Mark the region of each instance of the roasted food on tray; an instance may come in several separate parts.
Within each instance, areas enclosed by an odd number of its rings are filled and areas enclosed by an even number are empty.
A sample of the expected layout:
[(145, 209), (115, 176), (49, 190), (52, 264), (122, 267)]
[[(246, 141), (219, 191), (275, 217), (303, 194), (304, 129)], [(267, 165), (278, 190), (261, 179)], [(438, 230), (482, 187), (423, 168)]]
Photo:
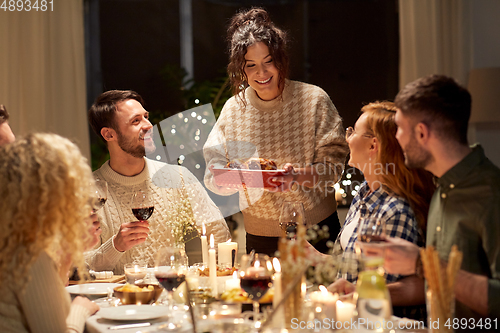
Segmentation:
[[(225, 268), (217, 267), (217, 276), (230, 276), (237, 270), (235, 267), (229, 268)], [(203, 269), (198, 269), (199, 271), (199, 275), (202, 276), (208, 277), (209, 275), (209, 269), (210, 268), (206, 267)]]
[(250, 158), (252, 159), (245, 160), (239, 159), (228, 162), (225, 167), (232, 169), (240, 169), (261, 170), (277, 170), (277, 166), (275, 162), (271, 160), (262, 158)]

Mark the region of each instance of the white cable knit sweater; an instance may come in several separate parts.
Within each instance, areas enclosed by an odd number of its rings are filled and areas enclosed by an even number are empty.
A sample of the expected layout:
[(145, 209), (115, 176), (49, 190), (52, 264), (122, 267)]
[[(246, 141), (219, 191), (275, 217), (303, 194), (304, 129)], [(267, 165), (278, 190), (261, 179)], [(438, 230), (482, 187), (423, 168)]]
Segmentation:
[[(181, 196), (182, 183), (181, 172), (196, 222), (196, 227), (201, 234), (202, 221), (206, 225), (207, 235), (214, 234), (215, 242), (223, 242), (228, 240), (230, 236), (229, 230), (220, 211), (210, 198), (204, 188), (192, 173), (183, 167), (166, 164), (145, 158), (145, 169), (139, 174), (132, 177), (123, 176), (111, 169), (108, 161), (94, 172), (95, 176), (108, 182), (108, 199), (103, 208), (98, 211), (101, 221), (102, 234), (101, 241), (94, 250), (86, 254), (87, 261), (91, 269), (98, 271), (111, 270), (116, 274), (123, 274), (123, 264), (138, 261), (143, 261), (150, 267), (154, 267), (154, 256), (161, 245), (173, 245), (171, 229), (172, 211)], [(148, 221), (150, 225), (150, 232), (146, 241), (125, 252), (120, 252), (115, 249), (112, 240), (117, 233), (121, 224), (137, 220), (132, 213), (130, 204), (133, 193), (139, 189), (146, 190), (153, 197), (154, 205), (154, 212)]]
[(274, 193), (260, 189), (248, 189), (249, 198), (251, 203), (248, 208), (245, 192), (240, 190), (240, 208), (243, 213), (246, 232), (254, 235), (274, 237), (282, 235), (278, 221), (283, 201), (299, 201), (303, 203), (306, 213), (306, 224), (311, 225), (316, 224), (331, 215), (336, 209), (333, 186), (340, 178), (343, 171), (345, 158), (348, 152), (341, 118), (326, 92), (317, 86), (299, 82), (287, 80), (282, 95), (270, 101), (264, 101), (259, 98), (253, 88), (249, 87), (245, 90), (246, 106), (234, 96), (227, 101), (219, 117), (204, 146), (204, 155), (207, 166), (204, 182), (211, 191), (221, 195), (228, 195), (236, 193), (218, 188), (209, 169), (211, 165), (223, 167), (227, 161), (241, 158), (258, 157), (274, 160), (280, 169), (287, 163), (292, 163), (295, 169), (314, 165), (321, 177), (318, 183), (309, 187), (303, 186), (286, 193)]

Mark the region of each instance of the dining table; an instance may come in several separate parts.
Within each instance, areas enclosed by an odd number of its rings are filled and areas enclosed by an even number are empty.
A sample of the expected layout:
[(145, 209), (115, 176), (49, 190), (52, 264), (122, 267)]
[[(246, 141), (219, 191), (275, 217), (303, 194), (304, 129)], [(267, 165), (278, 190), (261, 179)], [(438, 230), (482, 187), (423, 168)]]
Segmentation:
[[(125, 333), (168, 332), (175, 333), (194, 332), (189, 307), (181, 303), (172, 304), (168, 302), (157, 301), (152, 304), (135, 305), (122, 305), (119, 298), (113, 296), (112, 290), (121, 284), (98, 281), (92, 283), (68, 286), (67, 289), (73, 297), (77, 295), (87, 296), (100, 306), (100, 310), (86, 320), (85, 333), (109, 333), (114, 332)], [(193, 313), (196, 328), (196, 332), (259, 332), (268, 333), (281, 332), (274, 323), (269, 325), (263, 330), (259, 329), (259, 325), (255, 326), (252, 309), (242, 304), (234, 308), (228, 313), (227, 302), (218, 300), (207, 304), (194, 302)], [(394, 329), (389, 331), (396, 333), (429, 333), (428, 329), (424, 327), (421, 321), (419, 327), (416, 322), (405, 318), (400, 318), (393, 316), (391, 319)], [(318, 317), (317, 311), (311, 300), (316, 292), (307, 292), (303, 309), (303, 322), (330, 319), (331, 327), (335, 323), (329, 314)], [(371, 332), (356, 325), (356, 329), (348, 328), (337, 330), (326, 329), (323, 325), (317, 326), (297, 325), (288, 332), (324, 332), (328, 331), (343, 332)], [(271, 314), (272, 307), (264, 307), (261, 319)], [(228, 278), (219, 278), (224, 286)], [(355, 323), (355, 317), (350, 319)], [(280, 320), (283, 325), (284, 320)], [(119, 283), (123, 283), (122, 279)]]
[[(177, 333), (188, 333), (193, 332), (193, 328), (190, 315), (187, 306), (178, 305), (173, 308), (165, 305), (122, 305), (103, 308), (94, 315), (87, 319), (85, 333), (109, 333), (113, 332), (126, 333), (166, 332)], [(195, 309), (196, 332), (226, 332), (271, 333), (286, 332), (273, 325), (263, 330), (256, 328), (253, 321), (248, 316), (249, 312), (233, 317), (219, 318), (215, 319), (208, 316), (202, 317)], [(426, 328), (417, 326), (414, 321), (393, 316), (392, 321), (395, 329), (386, 331), (396, 333), (426, 333), (431, 332)], [(287, 331), (296, 333), (305, 332), (333, 332), (346, 333), (353, 332), (357, 333), (374, 332), (359, 326), (353, 326), (357, 329), (350, 328), (337, 330), (327, 329), (320, 326), (294, 327)], [(128, 309), (135, 310), (139, 307), (143, 308), (142, 313), (152, 313), (143, 319), (137, 319), (132, 315), (124, 315)]]

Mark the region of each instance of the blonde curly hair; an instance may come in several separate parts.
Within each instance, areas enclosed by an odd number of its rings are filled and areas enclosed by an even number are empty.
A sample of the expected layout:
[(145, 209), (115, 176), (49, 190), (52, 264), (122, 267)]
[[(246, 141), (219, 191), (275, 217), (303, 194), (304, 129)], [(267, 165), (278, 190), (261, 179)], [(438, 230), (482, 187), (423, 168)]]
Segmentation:
[(58, 263), (69, 260), (83, 273), (84, 263), (83, 252), (90, 239), (88, 219), (91, 211), (91, 188), (93, 179), (90, 167), (75, 144), (64, 138), (54, 134), (39, 134), (29, 135), (1, 148), (0, 149), (0, 209), (0, 283), (8, 283), (23, 288), (29, 280), (29, 269), (41, 253), (45, 251)]

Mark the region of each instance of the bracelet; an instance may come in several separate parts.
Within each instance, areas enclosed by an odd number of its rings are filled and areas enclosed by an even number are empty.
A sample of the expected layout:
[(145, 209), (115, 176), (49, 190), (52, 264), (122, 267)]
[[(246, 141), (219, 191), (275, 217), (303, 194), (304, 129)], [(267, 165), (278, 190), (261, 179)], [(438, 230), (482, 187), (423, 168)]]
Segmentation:
[(423, 279), (424, 279), (424, 274), (423, 265), (420, 253), (420, 251), (419, 250), (415, 265), (415, 275), (420, 278)]

